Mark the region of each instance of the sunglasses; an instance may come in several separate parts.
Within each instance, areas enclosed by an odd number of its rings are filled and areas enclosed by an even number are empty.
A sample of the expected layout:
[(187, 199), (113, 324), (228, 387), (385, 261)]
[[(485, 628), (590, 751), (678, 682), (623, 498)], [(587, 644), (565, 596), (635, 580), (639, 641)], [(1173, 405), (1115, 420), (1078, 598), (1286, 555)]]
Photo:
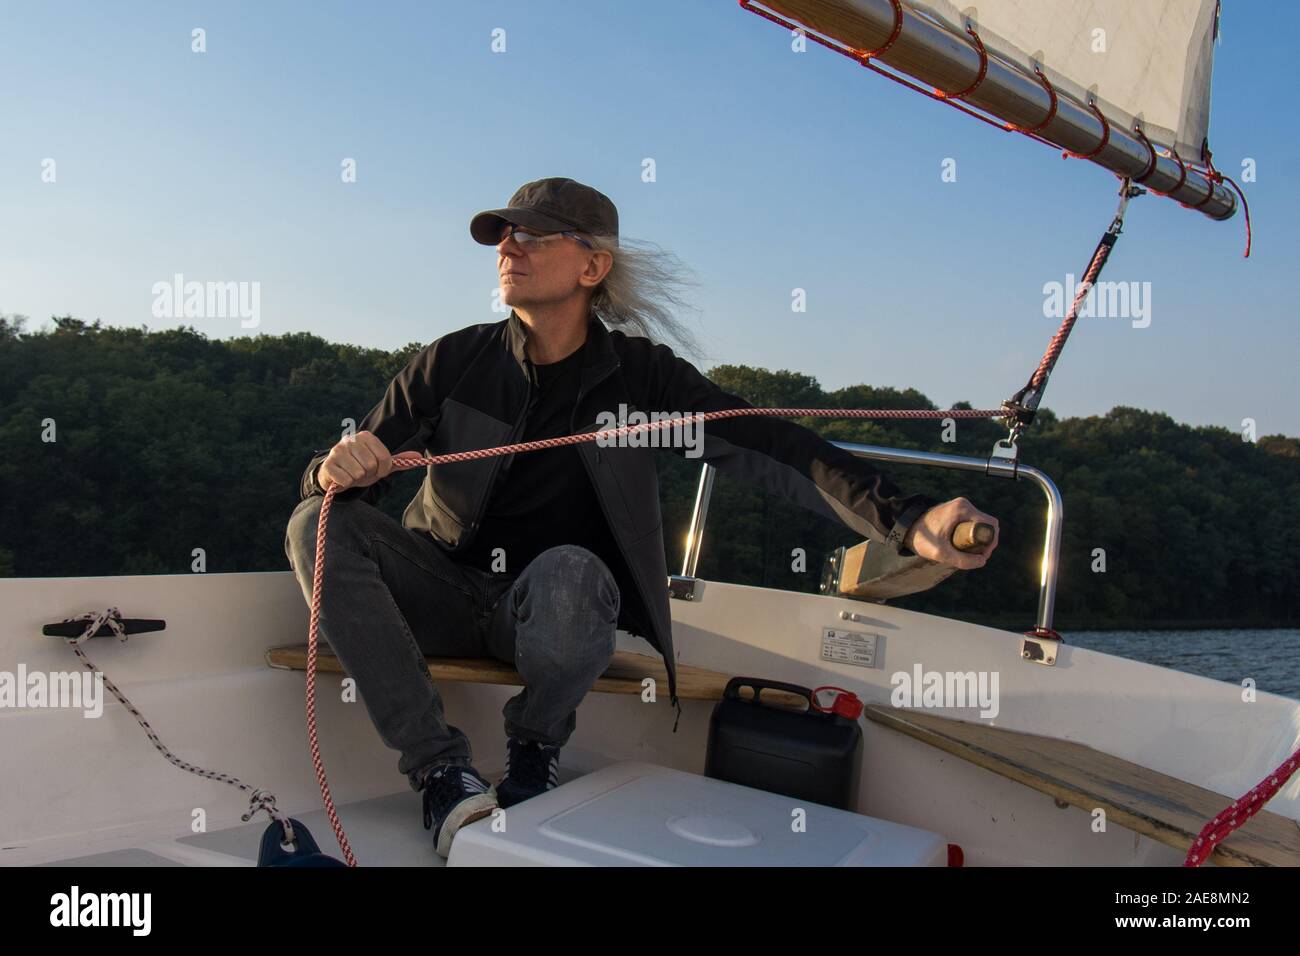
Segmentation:
[(594, 248), (591, 244), (573, 231), (565, 231), (549, 233), (538, 233), (513, 224), (506, 224), (503, 228), (498, 244), (511, 237), (524, 248), (529, 249), (537, 248), (558, 237), (569, 237), (580, 243), (589, 250)]

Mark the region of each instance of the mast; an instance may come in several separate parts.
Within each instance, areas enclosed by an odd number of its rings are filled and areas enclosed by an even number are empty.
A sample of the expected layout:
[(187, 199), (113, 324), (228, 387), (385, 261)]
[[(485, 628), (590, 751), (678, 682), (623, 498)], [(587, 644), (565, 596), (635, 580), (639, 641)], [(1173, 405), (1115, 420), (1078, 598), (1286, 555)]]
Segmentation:
[(741, 0), (741, 5), (758, 13), (766, 9), (857, 54), (882, 50), (871, 58), (935, 90), (970, 91), (960, 101), (1099, 165), (1122, 177), (1130, 178), (1220, 221), (1233, 217), (1237, 204), (1235, 195), (1224, 184), (1211, 180), (1203, 170), (1182, 164), (1158, 143), (1110, 120), (1103, 123), (1093, 108), (1060, 89), (1049, 92), (1048, 84), (989, 51), (983, 56), (973, 39), (892, 0)]

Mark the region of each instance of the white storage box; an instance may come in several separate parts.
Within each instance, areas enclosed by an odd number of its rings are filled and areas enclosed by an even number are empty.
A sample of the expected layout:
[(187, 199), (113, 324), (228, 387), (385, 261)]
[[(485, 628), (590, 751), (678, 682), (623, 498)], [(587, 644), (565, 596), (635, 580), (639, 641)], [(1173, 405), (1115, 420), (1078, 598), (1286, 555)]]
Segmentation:
[(679, 865), (716, 866), (947, 866), (947, 840), (936, 833), (646, 763), (622, 762), (599, 770), (459, 830), (447, 864), (464, 866), (575, 865), (646, 866)]

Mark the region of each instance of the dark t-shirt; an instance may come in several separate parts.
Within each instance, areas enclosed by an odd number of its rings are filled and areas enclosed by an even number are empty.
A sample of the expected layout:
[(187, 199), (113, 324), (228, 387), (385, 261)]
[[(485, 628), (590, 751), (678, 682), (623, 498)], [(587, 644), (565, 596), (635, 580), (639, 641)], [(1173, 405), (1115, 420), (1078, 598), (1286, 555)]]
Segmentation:
[[(575, 444), (515, 454), (499, 471), (478, 531), (457, 559), (483, 571), (518, 575), (543, 551), (561, 544), (579, 545), (595, 553), (608, 566), (620, 589), (620, 625), (645, 634), (639, 599), (625, 563), (605, 519), (589, 475)], [(519, 442), (571, 435), (585, 345), (558, 362), (532, 365), (538, 382), (531, 391), (535, 404), (528, 414)], [(493, 550), (503, 548), (504, 567), (498, 558), (495, 568)]]

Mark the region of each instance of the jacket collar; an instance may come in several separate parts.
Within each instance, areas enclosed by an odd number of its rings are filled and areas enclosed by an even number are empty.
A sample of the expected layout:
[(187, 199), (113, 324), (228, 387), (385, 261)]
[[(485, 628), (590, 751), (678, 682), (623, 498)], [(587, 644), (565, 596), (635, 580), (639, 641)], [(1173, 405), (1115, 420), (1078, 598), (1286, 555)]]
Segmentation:
[[(582, 376), (584, 380), (597, 376), (620, 363), (606, 327), (593, 311), (589, 314), (587, 339), (583, 347)], [(526, 345), (529, 333), (527, 326), (512, 308), (506, 322), (506, 342), (520, 369), (527, 376), (528, 370)]]

